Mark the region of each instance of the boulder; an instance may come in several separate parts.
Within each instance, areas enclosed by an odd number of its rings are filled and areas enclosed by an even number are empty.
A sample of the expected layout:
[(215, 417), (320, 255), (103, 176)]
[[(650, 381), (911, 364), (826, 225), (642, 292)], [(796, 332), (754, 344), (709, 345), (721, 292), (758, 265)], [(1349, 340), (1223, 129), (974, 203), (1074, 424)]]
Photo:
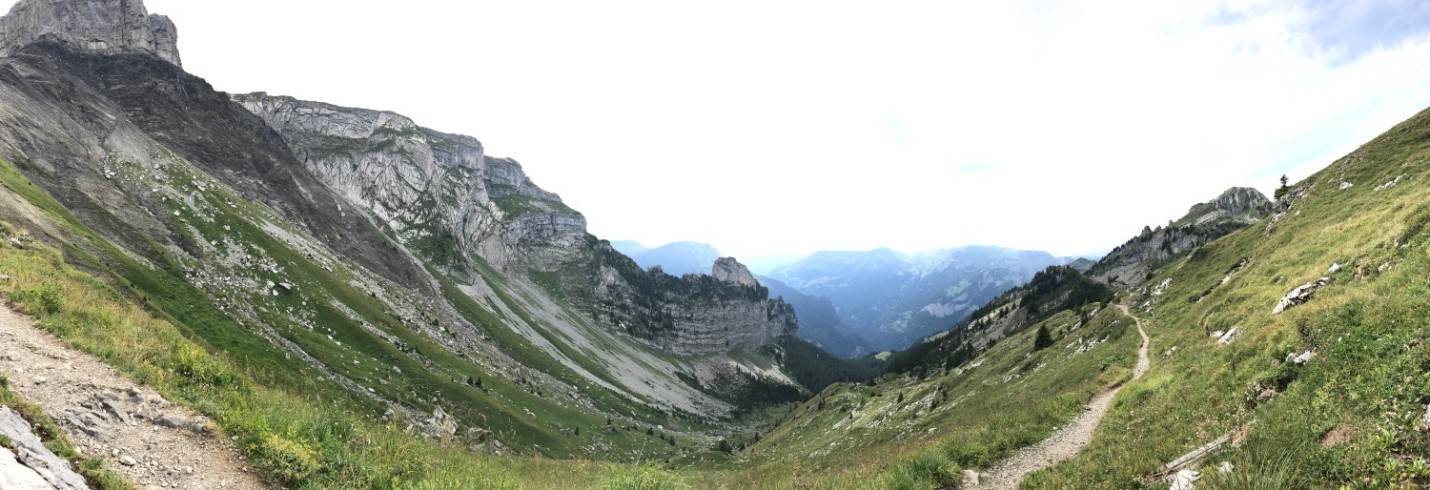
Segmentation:
[(1272, 314), (1278, 314), (1283, 311), (1290, 308), (1304, 303), (1310, 300), (1316, 290), (1331, 283), (1331, 279), (1327, 277), (1322, 277), (1317, 280), (1300, 285), (1289, 292), (1283, 297), (1273, 309)]
[(1239, 327), (1234, 327), (1221, 335), (1216, 342), (1221, 345), (1228, 345), (1241, 335), (1242, 331)]
[[(34, 433), (31, 425), (16, 412), (7, 407), (0, 407), (0, 434), (9, 439), (14, 452), (12, 457), (10, 451), (0, 446), (0, 489), (27, 488), (20, 483), (33, 481), (30, 472), (48, 485), (29, 488), (54, 488), (62, 490), (76, 490), (88, 488), (83, 477), (74, 471), (69, 462), (60, 458), (48, 449)], [(9, 480), (13, 474), (15, 481)], [(19, 464), (10, 464), (15, 460)], [(19, 468), (27, 468), (28, 472)]]

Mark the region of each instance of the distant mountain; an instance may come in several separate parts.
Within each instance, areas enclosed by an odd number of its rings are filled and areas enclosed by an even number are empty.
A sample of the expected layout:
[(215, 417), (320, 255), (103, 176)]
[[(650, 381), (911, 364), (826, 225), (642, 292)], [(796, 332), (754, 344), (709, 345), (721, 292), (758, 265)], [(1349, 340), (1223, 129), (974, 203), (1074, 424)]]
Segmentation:
[(761, 276), (757, 279), (768, 288), (770, 298), (782, 298), (794, 308), (800, 327), (799, 336), (830, 353), (845, 358), (856, 358), (865, 356), (874, 352), (869, 342), (851, 332), (842, 322), (832, 303), (828, 298), (804, 294), (776, 279)]
[(842, 322), (853, 333), (862, 337), (878, 350), (901, 349), (926, 336), (946, 329), (998, 295), (1031, 279), (1035, 273), (1051, 265), (1059, 265), (1068, 261), (1043, 252), (979, 246), (912, 254), (901, 254), (885, 248), (859, 252), (833, 251), (819, 252), (801, 261), (773, 270), (769, 276), (805, 294), (827, 297), (833, 304)]
[(648, 248), (635, 241), (623, 240), (611, 242), (612, 246), (635, 261), (640, 267), (647, 269), (659, 265), (665, 273), (677, 276), (688, 274), (708, 274), (719, 256), (719, 252), (709, 244), (691, 241), (674, 242), (653, 248)]

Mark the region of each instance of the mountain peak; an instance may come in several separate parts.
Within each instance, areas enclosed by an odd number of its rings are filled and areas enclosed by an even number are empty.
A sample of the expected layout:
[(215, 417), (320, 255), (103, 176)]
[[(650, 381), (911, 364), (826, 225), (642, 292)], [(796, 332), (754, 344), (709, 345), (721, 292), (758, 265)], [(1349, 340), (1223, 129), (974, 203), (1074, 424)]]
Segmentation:
[(734, 257), (724, 257), (717, 259), (712, 269), (712, 276), (717, 280), (751, 287), (758, 286), (758, 283), (746, 266), (740, 263)]
[(1186, 216), (1179, 220), (1178, 225), (1195, 224), (1203, 224), (1216, 220), (1230, 220), (1245, 223), (1253, 222), (1270, 213), (1273, 204), (1260, 191), (1249, 187), (1232, 187), (1223, 192), (1216, 198), (1210, 201), (1193, 205)]
[(182, 66), (177, 46), (177, 30), (173, 22), (166, 16), (148, 13), (141, 0), (21, 0), (13, 6), (9, 13), (0, 18), (0, 55), (8, 55), (30, 44), (46, 41), (57, 42), (76, 50), (104, 54), (141, 53), (155, 56), (178, 66)]

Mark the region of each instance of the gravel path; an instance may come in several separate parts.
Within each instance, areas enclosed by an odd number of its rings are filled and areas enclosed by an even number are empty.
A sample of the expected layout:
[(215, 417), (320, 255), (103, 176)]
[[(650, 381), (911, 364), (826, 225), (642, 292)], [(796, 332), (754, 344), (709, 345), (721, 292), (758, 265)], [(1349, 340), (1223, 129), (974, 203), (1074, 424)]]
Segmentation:
[(101, 456), (107, 466), (130, 480), (138, 489), (163, 488), (202, 489), (256, 489), (265, 487), (227, 440), (212, 435), (211, 423), (187, 410), (169, 403), (152, 390), (137, 385), (97, 358), (69, 347), (52, 335), (37, 328), (30, 319), (0, 305), (0, 370), (10, 379), (10, 389), (41, 408), (58, 423), (83, 454)]
[[(1113, 398), (1125, 383), (1100, 392), (1093, 396), (1087, 405), (1087, 409), (1070, 424), (1039, 443), (1022, 449), (1012, 456), (996, 464), (985, 475), (980, 475), (978, 488), (995, 489), (1015, 489), (1025, 476), (1035, 471), (1054, 465), (1075, 455), (1090, 442), (1096, 428), (1100, 423)], [(1125, 306), (1117, 305), (1121, 310), (1135, 320), (1142, 342), (1138, 350), (1138, 358), (1133, 371), (1132, 381), (1138, 379), (1150, 368), (1148, 353), (1150, 341), (1139, 318), (1131, 314)]]

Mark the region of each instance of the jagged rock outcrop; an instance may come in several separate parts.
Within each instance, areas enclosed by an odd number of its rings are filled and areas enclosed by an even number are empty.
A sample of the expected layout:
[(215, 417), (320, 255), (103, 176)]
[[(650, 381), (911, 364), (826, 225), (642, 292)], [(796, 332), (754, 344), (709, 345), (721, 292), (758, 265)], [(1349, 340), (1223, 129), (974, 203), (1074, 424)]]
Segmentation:
[(1160, 264), (1190, 250), (1255, 222), (1271, 213), (1273, 204), (1255, 188), (1235, 187), (1227, 190), (1213, 200), (1192, 206), (1187, 215), (1165, 227), (1144, 227), (1139, 235), (1113, 250), (1087, 272), (1091, 277), (1115, 287), (1131, 287), (1146, 279), (1147, 273)]
[(1278, 314), (1288, 309), (1304, 303), (1310, 300), (1318, 289), (1331, 283), (1331, 279), (1327, 277), (1322, 277), (1314, 281), (1308, 282), (1293, 289), (1280, 299), (1273, 309), (1271, 314)]
[(1250, 224), (1271, 213), (1274, 204), (1255, 188), (1241, 187), (1234, 187), (1225, 191), (1214, 200), (1204, 203), (1199, 203), (1191, 207), (1188, 214), (1178, 223), (1196, 225), (1200, 225), (1217, 221), (1221, 221)]
[(740, 263), (732, 257), (723, 257), (718, 259), (713, 266), (712, 273), (712, 277), (718, 281), (725, 282), (747, 287), (757, 287), (759, 284), (746, 266)]
[(142, 53), (155, 56), (175, 65), (182, 66), (177, 46), (177, 28), (167, 16), (148, 14), (142, 2), (126, 0), (89, 0), (79, 1), (23, 0), (14, 5), (9, 13), (0, 19), (0, 55), (8, 55), (28, 45), (42, 41), (58, 42), (78, 51), (103, 54)]
[(281, 134), (307, 168), (330, 187), (356, 205), (366, 209), (399, 240), (426, 257), (459, 272), (465, 265), (465, 251), (472, 251), (497, 267), (553, 271), (581, 256), (587, 227), (583, 216), (563, 204), (558, 195), (537, 187), (514, 160), (487, 156), (480, 141), (469, 136), (447, 134), (418, 126), (410, 119), (395, 113), (337, 106), (260, 93), (234, 95), (234, 100), (260, 117)]

